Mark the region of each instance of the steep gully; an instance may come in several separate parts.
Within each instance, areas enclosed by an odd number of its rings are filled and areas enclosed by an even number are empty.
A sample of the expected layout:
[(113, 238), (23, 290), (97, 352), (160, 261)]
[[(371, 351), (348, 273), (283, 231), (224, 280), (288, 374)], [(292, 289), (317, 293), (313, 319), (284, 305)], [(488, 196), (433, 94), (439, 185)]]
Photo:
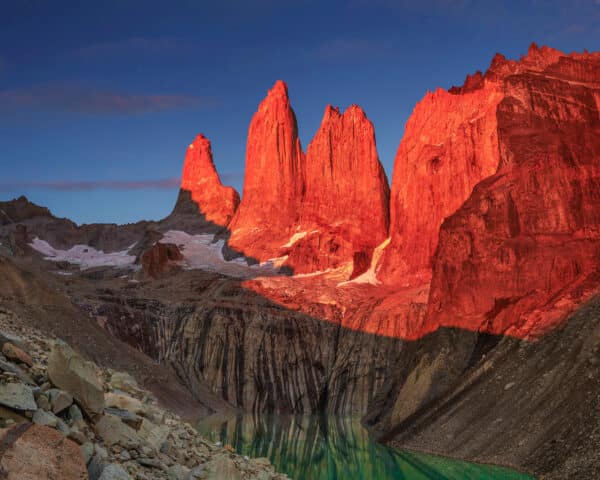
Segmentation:
[[(184, 223), (227, 239), (226, 256), (246, 255), (256, 261), (275, 259), (297, 275), (237, 279), (196, 271), (162, 271), (172, 263), (164, 251), (148, 258), (157, 279), (144, 279), (136, 288), (116, 288), (110, 277), (105, 290), (82, 279), (71, 279), (70, 296), (114, 334), (159, 360), (172, 363), (185, 383), (197, 393), (203, 383), (231, 403), (254, 411), (368, 413), (364, 421), (403, 444), (481, 460), (507, 463), (554, 475), (589, 461), (580, 432), (597, 435), (587, 429), (596, 376), (590, 368), (600, 343), (592, 333), (579, 361), (582, 371), (573, 377), (573, 344), (584, 341), (572, 332), (574, 321), (565, 321), (573, 311), (586, 328), (595, 329), (597, 316), (593, 307), (580, 307), (597, 292), (600, 131), (600, 54), (566, 54), (533, 44), (527, 55), (514, 62), (497, 54), (487, 72), (468, 77), (463, 86), (427, 94), (414, 110), (397, 153), (391, 192), (378, 160), (372, 126), (358, 106), (341, 113), (328, 106), (321, 126), (305, 155), (299, 143), (296, 123), (284, 83), (278, 82), (258, 108), (249, 128), (244, 194), (238, 208), (235, 194), (206, 195), (206, 185), (194, 192), (197, 170), (186, 163), (211, 160), (209, 144), (200, 136), (188, 150), (181, 195), (172, 215), (152, 228), (163, 232)], [(486, 405), (490, 412), (517, 398), (537, 407), (512, 414), (520, 429), (511, 428), (505, 417), (468, 416)], [(556, 393), (570, 380), (583, 375), (592, 386), (580, 398)], [(463, 448), (457, 448), (457, 435), (470, 424), (477, 428)], [(550, 351), (558, 363), (530, 365), (529, 354), (545, 360)], [(532, 369), (546, 382), (530, 390)], [(445, 424), (446, 439), (432, 441), (432, 434)], [(464, 411), (451, 422), (447, 412)], [(221, 185), (210, 171), (211, 185)], [(518, 358), (528, 367), (517, 369)], [(559, 436), (563, 445), (550, 444)]]

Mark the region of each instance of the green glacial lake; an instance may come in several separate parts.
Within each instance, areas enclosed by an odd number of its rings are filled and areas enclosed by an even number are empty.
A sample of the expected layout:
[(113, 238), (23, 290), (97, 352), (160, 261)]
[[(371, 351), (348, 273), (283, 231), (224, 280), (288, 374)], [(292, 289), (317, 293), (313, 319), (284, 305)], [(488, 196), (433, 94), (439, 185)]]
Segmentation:
[(531, 480), (533, 477), (499, 467), (476, 464), (434, 456), (398, 450), (375, 443), (357, 419), (336, 417), (274, 416), (254, 417), (249, 414), (236, 417), (211, 416), (197, 423), (198, 430), (209, 439), (231, 445), (238, 453), (252, 457), (268, 457), (278, 470), (297, 480), (335, 480), (350, 479), (373, 480), (493, 480)]

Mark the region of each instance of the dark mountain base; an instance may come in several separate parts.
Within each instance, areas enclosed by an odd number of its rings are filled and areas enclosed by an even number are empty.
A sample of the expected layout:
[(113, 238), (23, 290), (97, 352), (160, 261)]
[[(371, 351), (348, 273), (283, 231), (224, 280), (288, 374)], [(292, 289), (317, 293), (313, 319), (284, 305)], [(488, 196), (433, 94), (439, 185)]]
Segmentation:
[(596, 298), (579, 308), (562, 328), (534, 343), (508, 338), (499, 338), (498, 343), (469, 368), (453, 386), (437, 400), (421, 408), (415, 413), (386, 431), (382, 438), (397, 447), (411, 449), (482, 462), (514, 466), (548, 479), (583, 479), (600, 478), (600, 360), (600, 298)]

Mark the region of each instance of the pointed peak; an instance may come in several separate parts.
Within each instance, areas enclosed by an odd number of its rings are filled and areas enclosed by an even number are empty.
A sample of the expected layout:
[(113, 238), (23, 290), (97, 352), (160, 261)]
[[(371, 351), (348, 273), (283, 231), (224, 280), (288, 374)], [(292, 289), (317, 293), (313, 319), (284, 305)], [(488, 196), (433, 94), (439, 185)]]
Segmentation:
[(521, 57), (521, 62), (543, 68), (551, 64), (558, 62), (559, 58), (567, 55), (561, 51), (544, 45), (540, 47), (533, 41), (528, 50), (527, 55)]
[(286, 83), (282, 80), (277, 80), (271, 89), (269, 90), (268, 95), (270, 97), (283, 97), (288, 98), (288, 88)]
[(353, 118), (359, 117), (363, 118), (367, 118), (366, 114), (362, 108), (357, 104), (353, 104), (348, 107), (344, 113), (345, 116), (350, 116)]
[(536, 42), (532, 42), (529, 47), (528, 50), (528, 54), (531, 54), (539, 50), (539, 48)]
[(335, 107), (330, 104), (327, 104), (325, 108), (324, 114), (323, 116), (322, 123), (323, 123), (333, 118), (337, 118), (340, 117), (340, 112), (339, 107), (335, 106)]
[(326, 104), (325, 110), (322, 122), (323, 123), (332, 119), (338, 120), (343, 118), (360, 119), (366, 119), (367, 117), (363, 109), (359, 105), (355, 104), (350, 105), (346, 110), (342, 112), (339, 107), (335, 106), (335, 107), (330, 104)]
[(197, 148), (211, 149), (211, 143), (209, 139), (204, 135), (200, 132), (195, 138), (192, 143), (187, 147), (190, 149), (199, 149)]

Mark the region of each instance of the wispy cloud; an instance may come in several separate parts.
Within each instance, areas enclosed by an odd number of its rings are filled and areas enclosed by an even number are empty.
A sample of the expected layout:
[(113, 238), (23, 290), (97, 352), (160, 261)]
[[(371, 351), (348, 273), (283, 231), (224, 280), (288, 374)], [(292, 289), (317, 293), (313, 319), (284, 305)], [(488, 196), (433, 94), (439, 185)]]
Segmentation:
[[(45, 190), (65, 192), (91, 191), (98, 190), (115, 190), (122, 191), (145, 190), (169, 190), (179, 187), (181, 183), (180, 178), (174, 177), (150, 180), (61, 180), (39, 181), (22, 181), (0, 182), (0, 191), (5, 191), (16, 192), (30, 190)], [(244, 172), (232, 172), (220, 174), (221, 181), (226, 184), (243, 181), (244, 176)]]
[(357, 59), (385, 55), (390, 49), (386, 44), (374, 40), (358, 39), (333, 39), (322, 44), (310, 53), (312, 57), (323, 60), (348, 59)]
[(207, 108), (216, 105), (216, 99), (207, 97), (172, 94), (138, 94), (126, 92), (102, 90), (96, 88), (76, 85), (52, 85), (48, 86), (38, 86), (5, 90), (0, 90), (0, 108), (8, 110), (14, 109), (43, 110), (89, 114), (93, 115), (114, 114), (122, 115), (136, 114), (186, 108)]
[(68, 180), (46, 181), (4, 182), (0, 182), (0, 191), (17, 191), (33, 189), (61, 191), (68, 192), (81, 191), (104, 190), (138, 190), (153, 189), (157, 190), (166, 189), (172, 189), (180, 185), (180, 178), (163, 178), (165, 179), (132, 181), (126, 180), (77, 181)]
[(446, 13), (459, 12), (471, 7), (474, 3), (474, 0), (424, 0), (417, 2), (413, 0), (352, 0), (349, 4), (350, 7), (364, 8), (369, 6), (369, 8), (376, 7), (385, 8), (391, 11), (400, 12), (426, 12), (431, 13), (435, 11), (439, 13)]
[(186, 50), (187, 46), (177, 39), (170, 37), (159, 37), (135, 36), (112, 41), (94, 43), (71, 50), (65, 53), (84, 56), (92, 56), (120, 53), (139, 53), (148, 54), (167, 53)]

